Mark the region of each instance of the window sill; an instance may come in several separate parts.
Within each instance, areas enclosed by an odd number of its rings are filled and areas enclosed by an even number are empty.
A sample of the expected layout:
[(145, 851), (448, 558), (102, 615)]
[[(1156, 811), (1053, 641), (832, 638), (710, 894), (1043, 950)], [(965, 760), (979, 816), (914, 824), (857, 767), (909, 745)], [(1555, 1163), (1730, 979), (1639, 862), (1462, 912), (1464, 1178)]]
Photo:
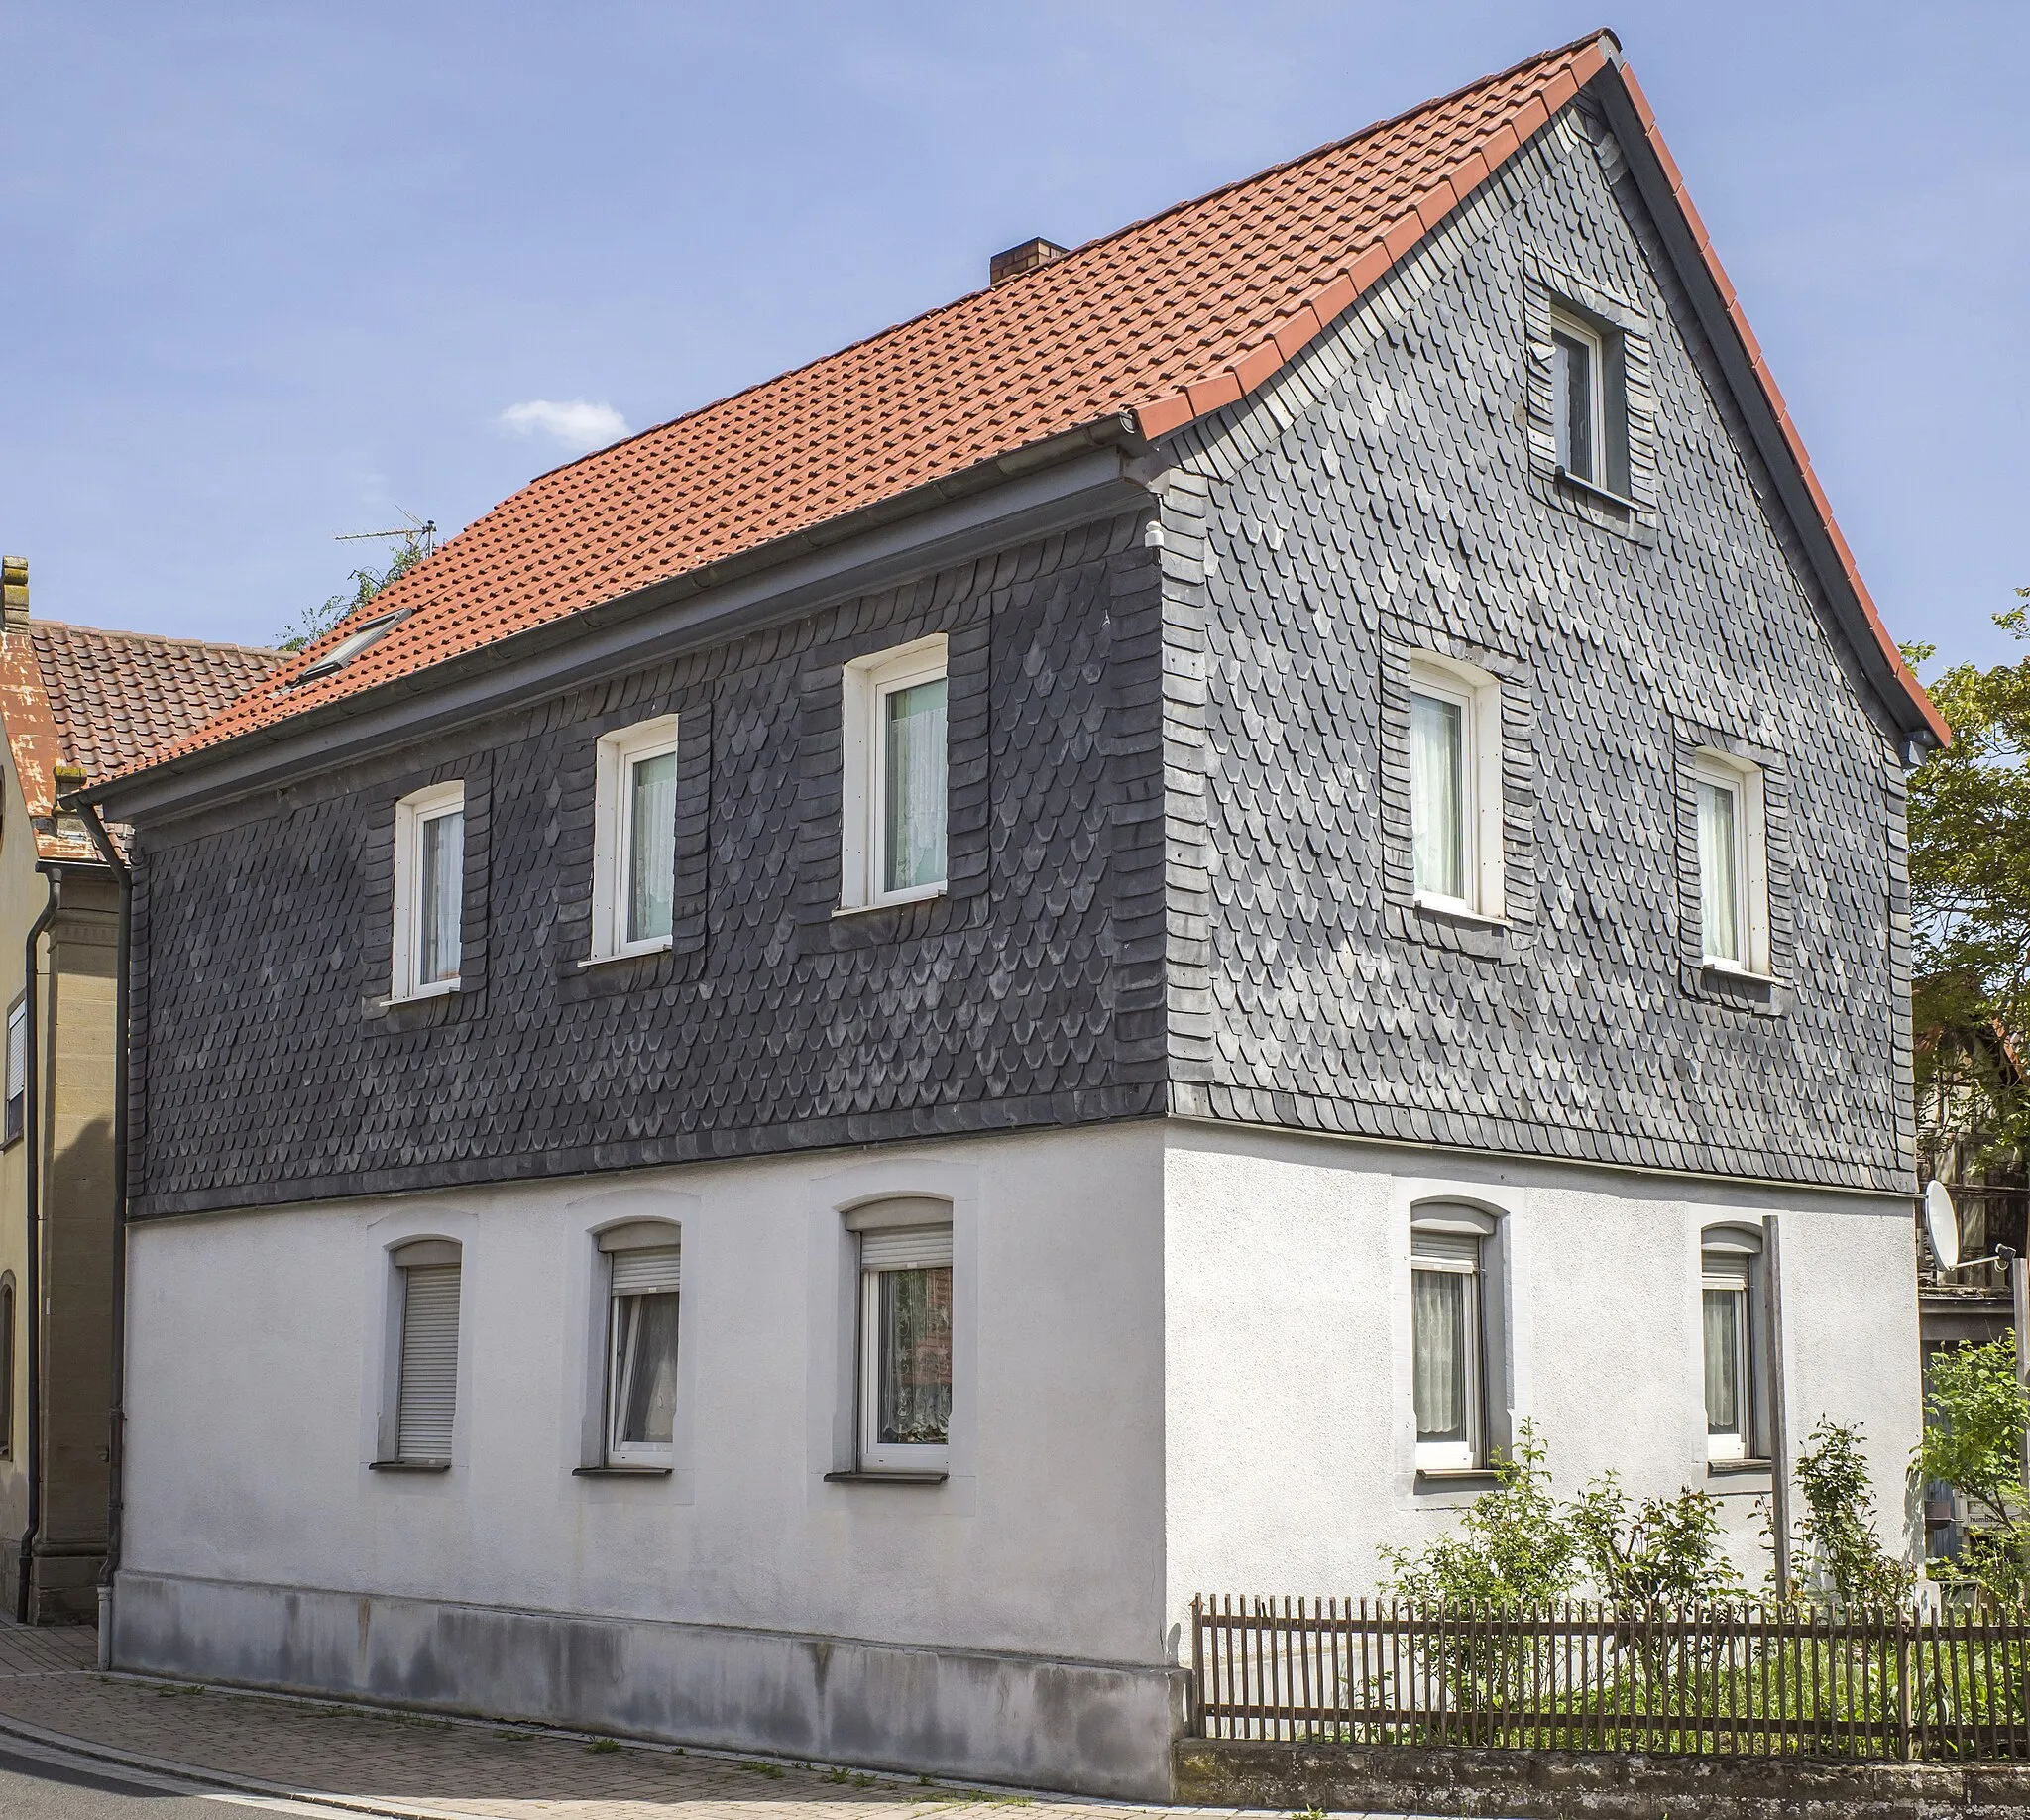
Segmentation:
[(391, 1010), (443, 998), (461, 990), (462, 981), (452, 980), (399, 994), (392, 994), (378, 1002), (383, 1010)]
[(595, 1466), (583, 1466), (573, 1469), (573, 1477), (644, 1477), (667, 1478), (673, 1475), (674, 1467), (667, 1465), (609, 1463)]
[(1701, 971), (1746, 984), (1775, 988), (1786, 983), (1773, 974), (1755, 970), (1724, 959), (1703, 956), (1700, 963)]
[(434, 1461), (392, 1459), (369, 1461), (369, 1470), (388, 1472), (440, 1473), (450, 1471), (451, 1461)]
[(1485, 915), (1462, 901), (1419, 893), (1412, 897), (1412, 905), (1418, 912), (1439, 916), (1458, 923), (1498, 932), (1507, 932), (1511, 926), (1506, 917)]
[(1740, 1459), (1719, 1459), (1709, 1460), (1707, 1468), (1709, 1476), (1727, 1476), (1745, 1474), (1769, 1474), (1774, 1463), (1768, 1458), (1744, 1458)]
[(912, 891), (892, 894), (864, 904), (841, 905), (831, 912), (833, 919), (855, 917), (935, 900), (947, 896), (949, 881), (942, 881), (935, 885), (923, 887)]
[(948, 1482), (949, 1473), (945, 1471), (870, 1471), (855, 1470), (829, 1472), (824, 1475), (824, 1482), (831, 1484), (862, 1484), (939, 1485)]
[(656, 942), (625, 948), (610, 954), (599, 954), (580, 960), (576, 966), (581, 969), (599, 967), (641, 959), (669, 952), (673, 946), (673, 939), (666, 938)]
[(1633, 515), (1642, 512), (1645, 509), (1639, 503), (1629, 497), (1615, 492), (1577, 475), (1561, 466), (1554, 470), (1556, 480), (1561, 484), (1591, 498), (1611, 505)]
[(1500, 1474), (1492, 1467), (1452, 1468), (1419, 1468), (1414, 1472), (1417, 1486), (1448, 1487), (1469, 1484), (1492, 1485), (1499, 1483)]

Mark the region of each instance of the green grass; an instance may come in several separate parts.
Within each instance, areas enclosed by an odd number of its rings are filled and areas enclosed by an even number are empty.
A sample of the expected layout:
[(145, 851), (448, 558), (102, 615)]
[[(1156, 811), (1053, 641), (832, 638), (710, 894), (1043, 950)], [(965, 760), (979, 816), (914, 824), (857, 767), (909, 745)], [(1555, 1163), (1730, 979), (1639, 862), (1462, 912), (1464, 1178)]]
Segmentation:
[(763, 1776), (769, 1779), (782, 1779), (785, 1773), (781, 1765), (750, 1760), (742, 1760), (737, 1766), (746, 1771)]
[(589, 1754), (614, 1754), (621, 1751), (621, 1746), (616, 1741), (610, 1738), (597, 1738), (585, 1744), (583, 1750)]

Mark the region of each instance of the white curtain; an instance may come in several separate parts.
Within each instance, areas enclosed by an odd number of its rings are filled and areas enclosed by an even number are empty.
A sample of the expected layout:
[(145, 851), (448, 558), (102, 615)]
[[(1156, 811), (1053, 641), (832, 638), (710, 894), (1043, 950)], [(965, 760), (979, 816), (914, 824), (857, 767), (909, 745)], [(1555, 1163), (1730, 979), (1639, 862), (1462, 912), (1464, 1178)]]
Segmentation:
[(421, 826), (419, 946), (417, 983), (430, 984), (454, 977), (459, 972), (461, 958), (463, 812), (455, 811), (427, 819)]
[(878, 1443), (883, 1444), (942, 1444), (948, 1440), (952, 1399), (952, 1269), (948, 1266), (878, 1272), (879, 1333)]
[(1740, 1370), (1742, 1306), (1746, 1299), (1742, 1291), (1707, 1289), (1703, 1293), (1704, 1322), (1704, 1386), (1709, 1434), (1738, 1434), (1742, 1429)]
[(891, 693), (885, 699), (884, 890), (896, 891), (939, 882), (946, 876), (947, 807), (947, 682), (943, 678)]
[(1736, 793), (1727, 787), (1702, 780), (1697, 785), (1701, 891), (1702, 947), (1705, 956), (1741, 963)]
[(1412, 1270), (1412, 1321), (1413, 1397), (1419, 1441), (1463, 1441), (1467, 1440), (1468, 1379), (1468, 1320), (1473, 1279), (1460, 1271)]
[(1414, 886), (1417, 890), (1460, 900), (1465, 897), (1463, 802), (1464, 782), (1463, 709), (1459, 704), (1420, 694), (1411, 695), (1410, 772)]
[(631, 763), (627, 811), (629, 816), (626, 943), (669, 937), (672, 929), (675, 853), (674, 823), (677, 755), (667, 752)]

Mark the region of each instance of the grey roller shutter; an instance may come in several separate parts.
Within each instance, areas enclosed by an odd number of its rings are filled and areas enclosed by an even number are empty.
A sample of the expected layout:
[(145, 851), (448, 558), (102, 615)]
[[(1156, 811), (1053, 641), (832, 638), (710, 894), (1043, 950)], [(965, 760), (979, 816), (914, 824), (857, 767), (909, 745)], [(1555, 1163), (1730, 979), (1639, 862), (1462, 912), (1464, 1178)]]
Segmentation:
[(861, 1267), (866, 1270), (951, 1267), (953, 1259), (951, 1226), (910, 1227), (863, 1231), (859, 1235)]
[(1482, 1240), (1469, 1234), (1417, 1230), (1412, 1233), (1411, 1253), (1413, 1258), (1462, 1266), (1477, 1267), (1480, 1260)]
[(451, 1454), (456, 1389), (461, 1266), (454, 1264), (412, 1266), (405, 1270), (400, 1382), (397, 1416), (397, 1457), (405, 1461), (449, 1461)]
[(680, 1290), (681, 1249), (676, 1247), (617, 1251), (612, 1254), (612, 1293), (616, 1296), (674, 1293)]

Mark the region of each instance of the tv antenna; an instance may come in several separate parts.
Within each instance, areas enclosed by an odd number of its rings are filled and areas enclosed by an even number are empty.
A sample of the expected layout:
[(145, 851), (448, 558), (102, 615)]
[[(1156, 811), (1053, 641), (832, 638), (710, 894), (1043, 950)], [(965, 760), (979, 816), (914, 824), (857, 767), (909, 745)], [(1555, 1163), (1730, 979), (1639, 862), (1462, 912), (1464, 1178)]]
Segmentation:
[(340, 541), (402, 539), (419, 548), (424, 556), (434, 553), (435, 520), (421, 518), (403, 509), (396, 508), (408, 522), (404, 526), (362, 533), (338, 534), (333, 540)]

